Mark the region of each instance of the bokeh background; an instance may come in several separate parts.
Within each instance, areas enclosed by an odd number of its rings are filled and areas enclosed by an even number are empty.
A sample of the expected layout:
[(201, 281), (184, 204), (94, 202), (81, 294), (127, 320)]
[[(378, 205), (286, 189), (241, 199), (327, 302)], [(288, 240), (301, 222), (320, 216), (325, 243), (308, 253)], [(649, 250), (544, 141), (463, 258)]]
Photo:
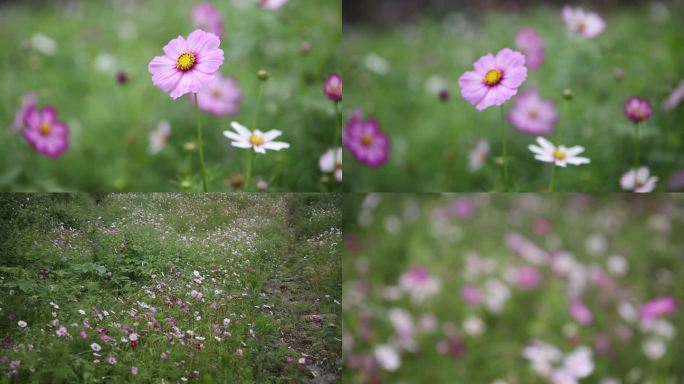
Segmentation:
[[(500, 127), (502, 123), (498, 107), (479, 112), (459, 95), (458, 79), (481, 56), (509, 47), (515, 49), (515, 34), (525, 27), (531, 27), (544, 39), (545, 61), (539, 70), (530, 73), (520, 91), (536, 87), (542, 98), (553, 101), (558, 108), (564, 145), (583, 145), (592, 165), (562, 169), (555, 189), (567, 191), (620, 191), (619, 177), (631, 167), (633, 126), (623, 115), (623, 102), (633, 95), (650, 98), (655, 114), (641, 126), (642, 161), (659, 179), (658, 190), (667, 190), (670, 177), (684, 167), (684, 112), (681, 106), (669, 111), (661, 110), (662, 103), (684, 78), (684, 26), (684, 1), (580, 1), (576, 2), (546, 1), (344, 0), (343, 69), (349, 86), (345, 102), (348, 114), (357, 108), (378, 119), (381, 129), (389, 135), (392, 143), (389, 162), (377, 169), (369, 169), (345, 151), (345, 189), (349, 191), (489, 191), (500, 188), (499, 169), (494, 160), (501, 152)], [(516, 132), (509, 126), (509, 161), (513, 191), (540, 191), (548, 188), (551, 167), (534, 159), (527, 147), (535, 137)], [(585, 40), (571, 36), (561, 17), (561, 8), (565, 5), (580, 6), (601, 15), (606, 22), (606, 30), (596, 38)], [(487, 140), (492, 147), (484, 167), (475, 173), (469, 170), (469, 155), (479, 139)], [(575, 93), (572, 102), (565, 102), (561, 94), (567, 87)], [(447, 102), (439, 98), (440, 91), (448, 94)]]
[[(1, 67), (0, 82), (0, 142), (4, 145), (0, 160), (0, 190), (159, 191), (182, 190), (181, 183), (198, 174), (197, 154), (184, 151), (183, 144), (196, 139), (194, 105), (186, 98), (174, 100), (153, 85), (146, 66), (169, 40), (180, 35), (187, 36), (194, 28), (191, 13), (193, 7), (203, 1), (130, 0), (84, 1), (78, 0), (0, 2)], [(221, 45), (226, 57), (220, 73), (225, 77), (234, 77), (242, 90), (243, 98), (237, 115), (216, 117), (203, 113), (205, 156), (211, 177), (210, 190), (230, 190), (229, 179), (244, 173), (249, 154), (230, 146), (221, 133), (233, 119), (250, 126), (256, 102), (257, 70), (266, 69), (272, 75), (265, 88), (259, 122), (262, 130), (277, 129), (283, 131), (282, 140), (292, 144), (289, 150), (257, 157), (254, 179), (269, 181), (271, 190), (320, 191), (337, 188), (322, 181), (317, 159), (333, 145), (336, 120), (333, 104), (322, 95), (323, 80), (329, 73), (338, 71), (336, 57), (341, 37), (341, 1), (297, 0), (273, 11), (262, 9), (257, 0), (232, 0), (228, 1), (208, 1), (221, 11), (225, 22), (225, 33)], [(59, 159), (53, 160), (35, 153), (21, 137), (8, 131), (24, 94), (37, 92), (39, 106), (54, 105), (60, 120), (66, 121), (71, 129), (71, 149)], [(165, 148), (156, 156), (148, 153), (149, 135), (163, 119), (171, 124), (171, 134)], [(128, 75), (127, 83), (120, 85), (115, 76), (119, 70)], [(200, 184), (196, 177), (186, 190), (197, 190)]]

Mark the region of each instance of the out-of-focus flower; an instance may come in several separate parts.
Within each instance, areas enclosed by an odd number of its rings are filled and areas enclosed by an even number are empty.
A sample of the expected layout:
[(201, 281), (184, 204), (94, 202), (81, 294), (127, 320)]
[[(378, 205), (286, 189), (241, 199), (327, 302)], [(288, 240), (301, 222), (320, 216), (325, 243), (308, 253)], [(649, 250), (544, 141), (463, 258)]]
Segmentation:
[(544, 376), (548, 376), (551, 374), (553, 365), (562, 359), (562, 353), (554, 346), (542, 341), (535, 340), (529, 345), (524, 348), (521, 355), (526, 359), (529, 360), (532, 365), (532, 369), (538, 374)]
[(138, 367), (134, 366), (132, 366), (131, 369), (131, 374), (133, 375), (137, 375), (138, 373)]
[(282, 7), (288, 3), (288, 0), (260, 0), (260, 4), (263, 9), (270, 10), (276, 10)]
[(27, 113), (30, 109), (36, 107), (37, 99), (37, 95), (32, 92), (25, 95), (22, 99), (21, 105), (15, 114), (15, 118), (13, 123), (10, 127), (11, 132), (16, 132), (21, 131), (24, 127), (24, 120)]
[(100, 345), (96, 343), (92, 343), (90, 346), (93, 351), (98, 352), (101, 350), (101, 346)]
[(111, 365), (115, 365), (117, 364), (117, 360), (115, 356), (109, 356), (108, 359), (108, 363)]
[(149, 138), (149, 143), (148, 152), (151, 154), (158, 154), (164, 147), (171, 133), (171, 127), (169, 121), (161, 120), (156, 129), (150, 133)]
[(481, 301), (482, 297), (479, 289), (475, 286), (469, 285), (465, 285), (461, 290), (461, 297), (464, 302), (469, 305), (478, 305)]
[(17, 322), (17, 325), (21, 328), (26, 328), (28, 324), (27, 323), (26, 321), (21, 320)]
[(644, 98), (644, 99), (634, 96), (629, 99), (625, 102), (624, 109), (624, 113), (627, 118), (633, 122), (637, 123), (645, 120), (649, 118), (652, 114), (652, 108), (649, 100)]
[(665, 342), (659, 338), (655, 337), (649, 339), (644, 342), (642, 346), (645, 356), (650, 360), (657, 360), (661, 358), (666, 354), (667, 348)]
[(679, 170), (674, 172), (670, 177), (668, 181), (668, 188), (671, 190), (680, 190), (684, 188), (684, 168), (683, 170)]
[(263, 180), (259, 180), (256, 184), (256, 186), (257, 190), (262, 191), (263, 191), (267, 190), (269, 186), (267, 181)]
[(231, 145), (238, 148), (247, 149), (252, 149), (257, 153), (265, 154), (267, 150), (279, 151), (291, 147), (288, 143), (284, 142), (274, 141), (274, 139), (280, 136), (282, 132), (278, 130), (271, 130), (265, 133), (259, 130), (252, 131), (237, 122), (231, 122), (231, 127), (236, 131), (223, 131), (223, 135), (230, 140), (232, 140)]
[(669, 314), (673, 312), (677, 309), (677, 302), (675, 298), (671, 296), (663, 296), (650, 301), (642, 305), (639, 312), (642, 319), (652, 319)]
[(573, 319), (583, 326), (586, 326), (592, 323), (593, 316), (590, 310), (578, 299), (571, 300), (569, 307), (569, 312)]
[(62, 337), (68, 334), (66, 326), (60, 325), (57, 330), (56, 333), (57, 336)]
[(552, 228), (550, 221), (544, 218), (536, 218), (533, 223), (532, 227), (535, 234), (541, 236), (546, 236), (551, 230), (551, 226)]
[(658, 177), (650, 175), (649, 167), (642, 166), (635, 170), (631, 169), (623, 174), (620, 180), (620, 185), (623, 190), (632, 191), (639, 193), (646, 193), (651, 192), (655, 189)]
[[(207, 86), (197, 93), (198, 107), (204, 112), (214, 115), (232, 115), (237, 114), (239, 110), (239, 106), (242, 96), (242, 92), (236, 80), (232, 78), (225, 78), (217, 73)], [(187, 96), (194, 101), (194, 96), (191, 94)]]
[(50, 56), (55, 54), (58, 50), (58, 46), (55, 40), (41, 33), (37, 33), (31, 36), (29, 44), (35, 50), (43, 54)]
[(509, 111), (507, 115), (508, 119), (515, 129), (523, 133), (538, 136), (545, 136), (553, 134), (558, 118), (558, 114), (555, 106), (553, 102), (541, 99), (538, 91), (532, 88), (521, 94), (513, 99), (513, 106)]
[(481, 111), (491, 106), (500, 106), (516, 94), (519, 86), (527, 79), (527, 69), (525, 65), (525, 58), (521, 53), (505, 48), (494, 55), (488, 54), (478, 59), (474, 64), (474, 71), (468, 71), (458, 79), (462, 97)]
[(397, 351), (393, 346), (386, 344), (383, 344), (375, 346), (374, 351), (374, 356), (379, 366), (383, 369), (387, 371), (395, 371), (399, 368), (401, 364), (401, 360), (399, 355)]
[(397, 308), (393, 308), (389, 310), (388, 315), (390, 321), (395, 331), (398, 345), (407, 350), (414, 351), (417, 349), (417, 344), (414, 337), (415, 333), (415, 326), (411, 315), (405, 310)]
[(492, 313), (496, 314), (501, 313), (506, 302), (510, 296), (510, 288), (499, 280), (495, 278), (490, 278), (485, 282), (484, 297), (484, 303), (487, 309)]
[(38, 152), (55, 159), (69, 149), (69, 129), (66, 123), (61, 121), (57, 120), (57, 112), (55, 108), (51, 106), (46, 107), (41, 110), (34, 106), (28, 108), (24, 116), (24, 122), (25, 128), (21, 133), (22, 137)]
[(523, 28), (516, 35), (515, 40), (516, 48), (525, 55), (527, 67), (531, 70), (536, 70), (542, 65), (544, 58), (544, 40), (531, 28)]
[(389, 159), (390, 145), (390, 137), (381, 131), (379, 125), (375, 118), (370, 118), (364, 121), (362, 117), (361, 111), (357, 110), (352, 115), (345, 125), (343, 140), (343, 146), (350, 151), (354, 158), (372, 168), (376, 168), (382, 165)]
[(542, 137), (538, 137), (537, 140), (538, 145), (529, 145), (529, 149), (535, 154), (535, 159), (544, 162), (552, 163), (560, 167), (566, 167), (568, 164), (575, 165), (589, 164), (591, 160), (585, 157), (577, 156), (584, 151), (584, 148), (580, 146), (575, 146), (568, 148), (564, 146), (556, 146)]
[(220, 38), (223, 38), (224, 26), (223, 17), (219, 10), (216, 7), (209, 3), (201, 3), (192, 8), (192, 14), (193, 22), (196, 27), (203, 30), (214, 34)]
[(613, 255), (608, 258), (606, 262), (607, 270), (612, 274), (616, 276), (624, 276), (627, 272), (629, 268), (629, 264), (627, 260), (623, 256), (619, 255)]
[(671, 110), (677, 107), (681, 102), (684, 98), (684, 79), (679, 84), (662, 103), (662, 110), (667, 111)]
[(597, 13), (591, 12), (586, 12), (581, 8), (577, 7), (575, 8), (568, 6), (564, 6), (562, 10), (562, 18), (570, 30), (570, 31), (579, 36), (585, 38), (592, 38), (602, 33), (605, 28), (605, 22)]
[(338, 102), (342, 100), (342, 91), (343, 83), (341, 75), (336, 73), (332, 73), (325, 79), (324, 84), (324, 93), (327, 98), (334, 102)]
[(485, 325), (481, 318), (471, 315), (464, 320), (463, 324), (463, 328), (465, 333), (472, 336), (476, 336), (481, 335), (484, 331)]
[(541, 276), (537, 269), (531, 266), (527, 266), (516, 269), (516, 282), (517, 286), (527, 289), (535, 288), (540, 284), (541, 280)]
[(439, 292), (441, 288), (441, 281), (436, 277), (431, 275), (429, 271), (426, 267), (413, 267), (401, 276), (399, 283), (400, 288), (410, 295), (414, 302), (421, 302), (433, 296)]
[(342, 149), (343, 148), (339, 147), (334, 149), (328, 149), (319, 159), (319, 166), (320, 170), (324, 173), (329, 173), (334, 172), (335, 178), (338, 183), (342, 183)]
[(390, 69), (390, 65), (388, 61), (384, 58), (374, 53), (368, 53), (364, 58), (364, 64), (366, 68), (375, 73), (379, 75), (386, 75)]
[(118, 83), (122, 85), (128, 82), (128, 74), (124, 71), (118, 71), (116, 74), (116, 79)]
[(469, 154), (469, 171), (473, 172), (477, 171), (482, 168), (490, 152), (490, 145), (488, 141), (483, 139), (479, 139), (475, 144), (471, 150)]

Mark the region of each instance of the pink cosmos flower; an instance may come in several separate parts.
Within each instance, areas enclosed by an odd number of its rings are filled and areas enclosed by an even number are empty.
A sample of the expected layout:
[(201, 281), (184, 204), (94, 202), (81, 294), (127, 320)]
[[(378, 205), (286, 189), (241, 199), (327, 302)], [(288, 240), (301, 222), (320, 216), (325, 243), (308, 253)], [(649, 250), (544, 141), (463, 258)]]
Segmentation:
[(469, 198), (459, 198), (453, 201), (448, 207), (448, 215), (456, 217), (462, 219), (467, 219), (473, 216), (476, 210), (476, 206), (473, 200)]
[(24, 121), (26, 115), (29, 109), (36, 107), (37, 99), (37, 95), (34, 93), (29, 93), (22, 98), (22, 103), (20, 107), (16, 112), (14, 121), (10, 128), (11, 132), (18, 132), (23, 129), (25, 124)]
[(260, 0), (260, 4), (263, 9), (270, 10), (276, 10), (287, 4), (288, 0)]
[(129, 340), (132, 341), (137, 341), (139, 336), (137, 333), (133, 332), (129, 334)]
[(469, 285), (462, 287), (461, 293), (461, 297), (464, 302), (469, 305), (478, 305), (482, 299), (482, 296), (479, 289), (476, 286)]
[(671, 93), (662, 104), (663, 111), (667, 111), (676, 108), (681, 102), (684, 98), (684, 80), (679, 83), (679, 84)]
[(376, 168), (384, 164), (389, 159), (390, 145), (390, 140), (389, 136), (380, 131), (379, 124), (375, 118), (370, 118), (364, 121), (360, 111), (356, 111), (348, 121), (345, 127), (343, 137), (343, 146), (349, 150), (356, 159), (372, 168)]
[(133, 375), (137, 375), (138, 373), (138, 368), (136, 366), (132, 366), (131, 369), (131, 374)]
[(562, 18), (571, 31), (571, 32), (584, 38), (591, 38), (596, 36), (603, 32), (605, 28), (605, 22), (597, 13), (589, 12), (585, 12), (581, 7), (573, 8), (569, 6), (564, 6), (562, 10)]
[(574, 300), (570, 303), (569, 310), (570, 314), (574, 320), (575, 320), (580, 324), (584, 326), (589, 325), (592, 321), (593, 317), (591, 311), (579, 300)]
[(331, 73), (326, 79), (324, 83), (324, 93), (329, 100), (336, 102), (342, 101), (342, 88), (343, 84), (341, 75), (335, 73)]
[(525, 56), (527, 67), (531, 70), (536, 70), (542, 65), (544, 58), (544, 43), (542, 38), (531, 28), (524, 28), (517, 33), (515, 40), (516, 48), (522, 52)]
[(540, 236), (544, 236), (548, 234), (551, 230), (552, 225), (550, 221), (544, 218), (536, 218), (533, 223), (533, 229), (534, 233)]
[(420, 266), (411, 268), (400, 277), (399, 285), (402, 290), (410, 294), (414, 302), (420, 302), (438, 293), (441, 288), (441, 281), (436, 277), (431, 275), (429, 270), (425, 267)]
[(541, 281), (541, 276), (537, 269), (531, 266), (520, 267), (516, 272), (516, 282), (519, 287), (527, 289), (534, 288), (538, 286)]
[(57, 120), (57, 113), (54, 107), (50, 106), (40, 110), (34, 106), (30, 106), (24, 115), (24, 121), (25, 128), (21, 133), (22, 136), (36, 151), (52, 158), (57, 158), (69, 148), (69, 129), (66, 123)]
[[(199, 109), (207, 113), (214, 115), (233, 115), (238, 113), (240, 101), (242, 96), (242, 92), (236, 80), (232, 78), (223, 78), (217, 73), (213, 80), (202, 90), (198, 94), (198, 101)], [(189, 96), (194, 102), (194, 97), (190, 95)]]
[(642, 166), (635, 170), (631, 169), (623, 174), (620, 180), (620, 185), (623, 190), (632, 191), (639, 193), (646, 193), (651, 192), (655, 189), (658, 177), (650, 175), (648, 167)]
[(262, 191), (264, 191), (268, 189), (268, 182), (264, 180), (259, 180), (256, 184), (256, 186), (257, 190)]
[(148, 66), (148, 70), (152, 75), (152, 80), (154, 84), (165, 92), (169, 92), (172, 98), (176, 99), (188, 93), (198, 93), (209, 84), (225, 60), (223, 50), (219, 48), (220, 40), (216, 35), (197, 29), (188, 36), (187, 41), (183, 36), (178, 36), (163, 47), (164, 55), (154, 57)]
[(652, 110), (650, 102), (648, 99), (643, 99), (636, 97), (632, 97), (625, 102), (624, 111), (625, 116), (630, 120), (636, 123), (643, 121), (649, 118), (652, 114)]
[(646, 319), (653, 319), (674, 312), (677, 308), (677, 302), (675, 298), (671, 296), (666, 296), (657, 298), (642, 305), (640, 309), (640, 314), (641, 318)]
[(67, 329), (65, 326), (61, 325), (60, 325), (57, 330), (56, 333), (57, 336), (62, 337), (66, 335), (67, 333)]
[(339, 148), (329, 149), (319, 158), (319, 166), (320, 170), (324, 173), (329, 173), (334, 172), (336, 181), (340, 183), (342, 182), (342, 148), (338, 147)]
[(108, 359), (108, 363), (111, 365), (116, 365), (117, 361), (116, 357), (114, 356), (109, 356)]
[(224, 26), (223, 17), (219, 10), (216, 7), (209, 3), (202, 3), (195, 6), (192, 11), (193, 22), (197, 28), (201, 29), (214, 34), (220, 38), (223, 38)]
[(558, 114), (555, 106), (553, 102), (541, 99), (539, 93), (536, 89), (530, 89), (514, 98), (513, 103), (513, 107), (508, 113), (508, 119), (515, 129), (523, 133), (539, 136), (545, 136), (553, 134), (558, 118)]
[(494, 55), (488, 54), (479, 58), (474, 64), (475, 71), (468, 71), (458, 79), (462, 97), (481, 111), (491, 106), (500, 106), (516, 94), (518, 87), (527, 79), (527, 69), (525, 65), (525, 58), (521, 53), (505, 48)]

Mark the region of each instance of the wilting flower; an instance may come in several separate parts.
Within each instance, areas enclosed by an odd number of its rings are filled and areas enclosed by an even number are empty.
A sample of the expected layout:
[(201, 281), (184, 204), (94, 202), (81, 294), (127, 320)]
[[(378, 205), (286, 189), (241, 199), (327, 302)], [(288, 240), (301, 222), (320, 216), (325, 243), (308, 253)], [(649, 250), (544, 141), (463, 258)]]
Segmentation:
[(14, 121), (10, 128), (10, 131), (17, 132), (23, 129), (25, 117), (30, 108), (36, 108), (37, 99), (37, 95), (34, 93), (29, 93), (22, 98), (22, 103), (15, 115)]
[(490, 145), (488, 141), (483, 139), (479, 139), (475, 144), (469, 154), (469, 170), (474, 172), (480, 169), (483, 165), (490, 151)]
[(576, 156), (584, 151), (584, 148), (580, 146), (575, 146), (568, 148), (561, 146), (556, 147), (555, 145), (542, 137), (538, 137), (537, 140), (538, 145), (529, 145), (529, 149), (535, 154), (535, 159), (544, 162), (554, 163), (556, 166), (565, 167), (569, 164), (573, 165), (590, 164), (590, 159), (584, 157)]
[(640, 309), (640, 316), (644, 319), (653, 319), (674, 312), (677, 308), (677, 303), (675, 298), (670, 296), (661, 297), (648, 302), (642, 305)]
[(630, 120), (636, 123), (643, 121), (649, 118), (652, 114), (652, 110), (650, 102), (648, 99), (644, 99), (634, 96), (636, 97), (632, 97), (625, 102), (624, 111), (625, 116)]
[(565, 6), (562, 10), (562, 18), (572, 32), (584, 38), (591, 38), (596, 36), (603, 32), (605, 28), (605, 22), (597, 13), (591, 12), (586, 12), (582, 9), (578, 7), (576, 9), (569, 6)]
[(22, 137), (38, 152), (53, 158), (57, 158), (69, 148), (69, 129), (66, 123), (57, 120), (57, 113), (54, 107), (48, 106), (41, 110), (34, 106), (29, 107), (24, 116), (24, 122), (25, 128), (21, 133)]
[(593, 317), (591, 311), (579, 300), (575, 299), (570, 303), (569, 308), (569, 312), (573, 319), (580, 324), (584, 326), (591, 324)]
[(260, 0), (260, 4), (263, 9), (270, 10), (276, 10), (287, 4), (288, 0)]
[[(198, 105), (199, 109), (207, 113), (215, 115), (232, 115), (238, 113), (242, 92), (236, 80), (232, 78), (223, 78), (218, 72), (216, 75), (206, 87), (198, 93)], [(189, 95), (190, 98), (194, 100), (193, 96)]]
[(90, 346), (93, 351), (97, 352), (101, 350), (101, 346), (100, 345), (96, 343), (92, 343)]
[(224, 26), (223, 17), (219, 10), (216, 7), (209, 3), (202, 3), (195, 6), (192, 10), (192, 14), (193, 22), (197, 28), (214, 34), (220, 38), (223, 38)]
[(338, 182), (342, 182), (342, 148), (338, 147), (339, 148), (331, 149), (327, 150), (319, 159), (319, 166), (320, 170), (324, 173), (329, 173), (334, 172), (336, 181)]
[(536, 70), (542, 65), (544, 58), (544, 43), (542, 38), (531, 28), (524, 28), (518, 32), (515, 39), (516, 48), (525, 55), (526, 63), (527, 67), (531, 70)]
[(343, 83), (341, 75), (334, 73), (329, 75), (326, 79), (324, 83), (324, 93), (329, 100), (336, 102), (342, 101), (342, 91)]
[(380, 131), (379, 124), (375, 118), (370, 118), (364, 121), (360, 111), (356, 111), (347, 122), (344, 130), (343, 141), (343, 146), (349, 150), (355, 159), (373, 168), (376, 168), (384, 164), (389, 158), (390, 144), (389, 136)]
[(662, 110), (667, 111), (676, 108), (681, 102), (684, 98), (684, 80), (679, 83), (679, 84), (662, 103)]
[(650, 175), (649, 167), (642, 166), (635, 170), (631, 169), (623, 174), (620, 180), (620, 185), (623, 190), (632, 191), (639, 193), (646, 193), (651, 192), (655, 189), (658, 177)]
[(508, 119), (515, 129), (521, 132), (537, 136), (544, 136), (551, 135), (554, 131), (558, 118), (558, 114), (555, 106), (553, 102), (541, 99), (539, 93), (536, 89), (530, 89), (513, 99), (513, 107), (508, 113)]
[(183, 36), (178, 36), (163, 47), (164, 55), (154, 57), (148, 66), (154, 84), (175, 99), (189, 93), (197, 93), (210, 83), (224, 61), (224, 51), (219, 48), (220, 40), (216, 35), (198, 29), (189, 34), (187, 41)]
[(418, 302), (422, 301), (438, 293), (441, 288), (441, 281), (436, 277), (432, 276), (426, 267), (413, 267), (401, 276), (399, 283), (400, 288), (411, 295), (413, 301)]
[(149, 145), (148, 150), (150, 154), (156, 154), (160, 152), (164, 147), (171, 133), (171, 127), (168, 121), (163, 120), (158, 123), (157, 129), (151, 132), (149, 136)]
[(401, 364), (401, 360), (399, 355), (397, 351), (393, 346), (386, 344), (381, 344), (374, 347), (374, 356), (379, 366), (383, 369), (387, 371), (395, 371), (399, 368)]
[(21, 320), (17, 322), (17, 324), (20, 328), (24, 328), (28, 325), (26, 321)]
[(271, 130), (264, 133), (258, 130), (252, 131), (237, 122), (231, 122), (231, 127), (236, 131), (223, 131), (223, 135), (228, 139), (232, 140), (231, 145), (235, 147), (246, 149), (252, 149), (258, 153), (266, 153), (266, 150), (272, 150), (277, 151), (291, 147), (288, 143), (276, 141), (272, 141), (283, 133), (278, 130)]
[(458, 79), (462, 97), (481, 111), (491, 106), (500, 106), (516, 94), (519, 86), (527, 79), (527, 69), (525, 65), (525, 58), (521, 53), (505, 48), (494, 55), (488, 54), (479, 58), (474, 64), (474, 71), (468, 71)]

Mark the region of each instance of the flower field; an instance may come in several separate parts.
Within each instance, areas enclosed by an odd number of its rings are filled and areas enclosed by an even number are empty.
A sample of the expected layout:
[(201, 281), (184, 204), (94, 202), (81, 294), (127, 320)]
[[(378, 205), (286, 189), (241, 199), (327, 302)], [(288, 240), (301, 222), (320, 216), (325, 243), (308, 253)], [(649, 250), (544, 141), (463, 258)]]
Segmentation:
[(341, 217), (336, 195), (206, 194), (74, 194), (70, 195), (14, 194), (0, 197), (0, 225), (2, 236), (0, 263), (0, 372), (3, 382), (22, 383), (162, 382), (171, 383), (196, 382), (209, 383), (290, 382), (330, 383), (340, 381), (341, 283), (339, 246)]
[(678, 383), (684, 379), (682, 337), (684, 331), (681, 307), (684, 296), (683, 265), (681, 261), (684, 239), (679, 235), (684, 227), (684, 201), (680, 196), (659, 194), (634, 198), (624, 195), (533, 195), (529, 194), (429, 195), (371, 194), (345, 200), (345, 251), (343, 257), (343, 330), (344, 382), (351, 383), (489, 383), (493, 384), (580, 383), (618, 384), (635, 383)]

